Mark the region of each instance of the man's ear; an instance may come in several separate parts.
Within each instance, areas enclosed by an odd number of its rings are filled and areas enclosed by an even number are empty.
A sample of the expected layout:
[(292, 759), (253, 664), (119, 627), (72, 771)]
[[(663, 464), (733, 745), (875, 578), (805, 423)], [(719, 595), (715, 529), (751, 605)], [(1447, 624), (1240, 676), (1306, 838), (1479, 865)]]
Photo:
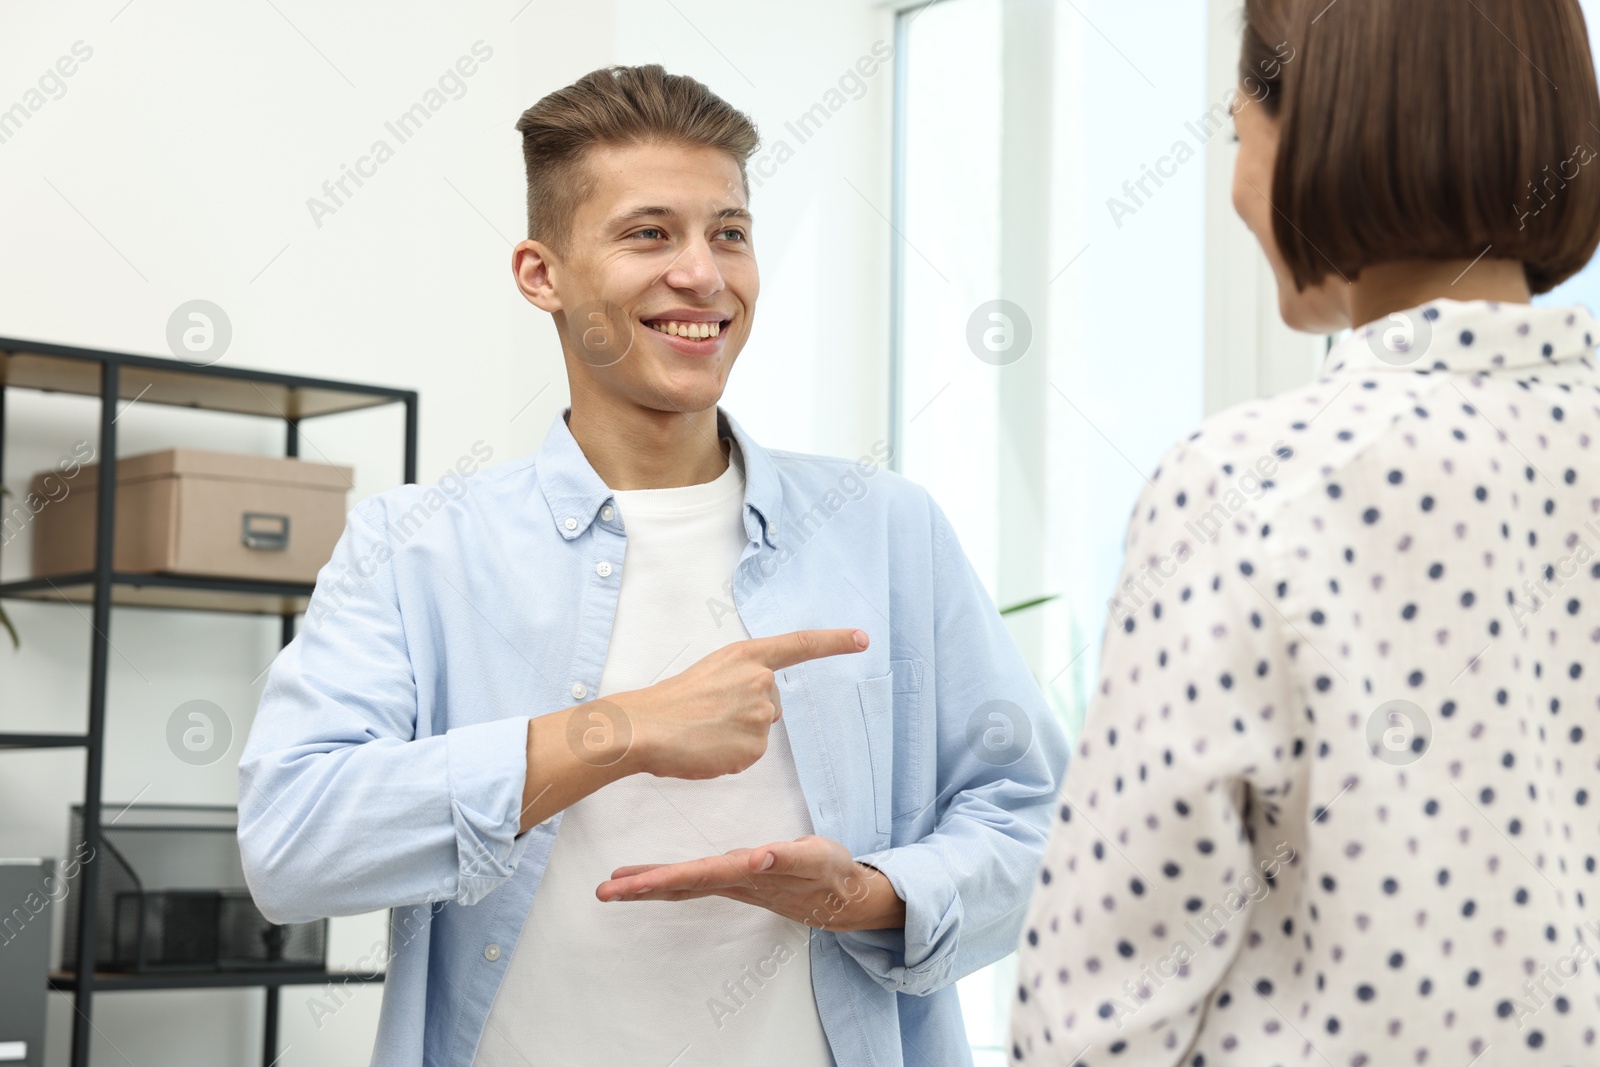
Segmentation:
[(532, 240), (524, 240), (516, 245), (513, 251), (513, 273), (518, 287), (525, 299), (542, 310), (552, 314), (562, 310), (562, 303), (556, 291), (554, 273), (560, 269), (553, 252), (543, 243)]

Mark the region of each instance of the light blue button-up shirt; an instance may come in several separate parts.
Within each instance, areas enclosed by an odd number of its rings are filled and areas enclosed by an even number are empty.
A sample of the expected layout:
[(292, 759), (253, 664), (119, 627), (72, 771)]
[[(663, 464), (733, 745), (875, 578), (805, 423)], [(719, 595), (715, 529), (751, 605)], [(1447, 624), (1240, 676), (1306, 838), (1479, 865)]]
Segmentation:
[[(248, 883), (264, 915), (278, 923), (391, 909), (390, 943), (368, 959), (389, 970), (373, 1064), (382, 1067), (468, 1067), (513, 952), (539, 950), (517, 942), (555, 841), (560, 815), (519, 835), (529, 718), (593, 699), (607, 655), (628, 536), (622, 516), (561, 415), (537, 454), (434, 487), (402, 486), (358, 505), (318, 583), (301, 632), (275, 661), (240, 766), (239, 837)], [(1066, 740), (943, 514), (924, 489), (874, 464), (764, 450), (719, 412), (745, 463), (745, 549), (722, 599), (684, 609), (736, 613), (752, 638), (814, 628), (859, 627), (872, 637), (869, 650), (781, 670), (777, 681), (799, 780), (816, 834), (841, 841), (857, 859), (882, 871), (906, 903), (905, 929), (813, 935), (810, 960), (818, 1014), (839, 1067), (971, 1064), (954, 982), (1016, 947), (1066, 761)]]

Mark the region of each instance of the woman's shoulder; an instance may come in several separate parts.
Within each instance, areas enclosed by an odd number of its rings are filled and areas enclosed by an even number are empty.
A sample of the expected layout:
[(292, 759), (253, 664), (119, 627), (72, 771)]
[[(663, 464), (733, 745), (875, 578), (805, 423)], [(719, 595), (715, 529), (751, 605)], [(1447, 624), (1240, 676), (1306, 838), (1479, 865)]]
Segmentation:
[(1412, 374), (1332, 374), (1286, 392), (1236, 405), (1208, 417), (1167, 450), (1143, 492), (1130, 525), (1130, 543), (1145, 529), (1161, 540), (1200, 529), (1207, 538), (1231, 527), (1244, 534), (1268, 524), (1282, 509), (1337, 482), (1340, 472), (1394, 428), (1398, 416), (1416, 406), (1418, 383)]

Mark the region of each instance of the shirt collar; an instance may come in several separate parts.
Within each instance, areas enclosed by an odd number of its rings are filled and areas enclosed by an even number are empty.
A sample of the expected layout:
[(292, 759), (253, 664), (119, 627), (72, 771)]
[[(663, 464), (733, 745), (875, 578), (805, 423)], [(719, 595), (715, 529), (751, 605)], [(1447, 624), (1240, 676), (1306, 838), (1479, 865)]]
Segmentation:
[[(536, 474), (558, 533), (569, 542), (584, 533), (597, 520), (619, 531), (623, 528), (620, 515), (608, 520), (599, 517), (602, 508), (613, 501), (613, 492), (597, 474), (573, 436), (567, 422), (571, 410), (569, 406), (557, 414), (536, 458)], [(777, 544), (777, 520), (781, 507), (781, 486), (776, 466), (769, 453), (754, 441), (734, 419), (718, 407), (718, 435), (732, 437), (739, 448), (733, 453), (734, 461), (743, 463), (745, 486), (745, 528), (751, 541), (760, 541), (764, 536), (769, 544)]]
[(1371, 372), (1378, 370), (1480, 372), (1533, 367), (1575, 361), (1588, 365), (1596, 340), (1600, 338), (1600, 326), (1585, 307), (1549, 307), (1481, 301), (1438, 300), (1362, 326), (1332, 348), (1323, 364), (1323, 374)]

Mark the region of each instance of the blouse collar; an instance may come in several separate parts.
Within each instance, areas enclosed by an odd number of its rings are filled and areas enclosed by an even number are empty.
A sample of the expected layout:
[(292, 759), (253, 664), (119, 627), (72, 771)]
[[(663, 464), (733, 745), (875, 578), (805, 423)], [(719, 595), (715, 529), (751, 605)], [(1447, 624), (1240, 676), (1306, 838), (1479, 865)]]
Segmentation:
[(1481, 372), (1575, 362), (1591, 367), (1594, 344), (1600, 336), (1600, 325), (1585, 307), (1550, 307), (1482, 301), (1438, 300), (1359, 327), (1331, 349), (1323, 365), (1322, 374), (1367, 372), (1378, 370)]

